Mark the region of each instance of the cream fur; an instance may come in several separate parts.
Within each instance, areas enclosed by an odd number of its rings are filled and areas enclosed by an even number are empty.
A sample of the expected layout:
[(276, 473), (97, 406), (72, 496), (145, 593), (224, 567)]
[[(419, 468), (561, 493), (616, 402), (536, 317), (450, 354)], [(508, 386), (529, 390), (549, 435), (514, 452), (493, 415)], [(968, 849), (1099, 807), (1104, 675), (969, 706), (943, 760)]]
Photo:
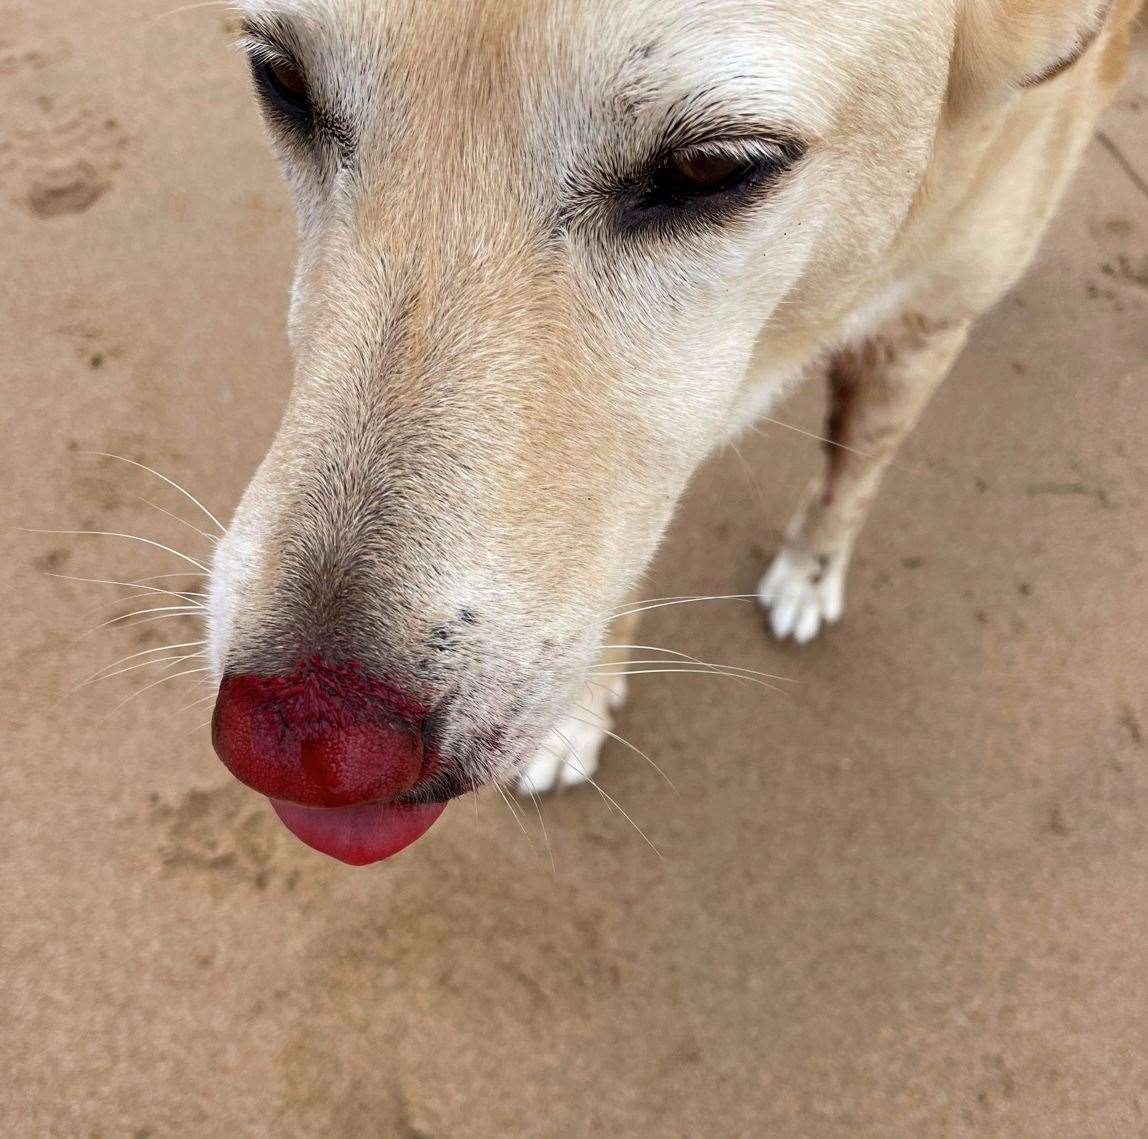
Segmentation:
[[(211, 591), (211, 645), (217, 671), (287, 668), (293, 655), (334, 646), (439, 706), (438, 748), (477, 784), (519, 772), (581, 684), (614, 613), (639, 582), (689, 475), (713, 448), (751, 422), (796, 378), (831, 365), (842, 440), (871, 457), (829, 462), (762, 591), (778, 633), (806, 639), (838, 614), (848, 554), (885, 465), (959, 349), (969, 325), (1023, 272), (1097, 116), (1118, 81), (1126, 27), (1137, 4), (1076, 0), (841, 0), (825, 4), (768, 0), (243, 0), (241, 12), (286, 36), (309, 82), (354, 134), (353, 157), (310, 153), (271, 128), (299, 211), (299, 261), (290, 324), (297, 374), (280, 431), (218, 551)], [(675, 106), (804, 141), (806, 153), (768, 194), (718, 227), (672, 239), (621, 238), (596, 204), (569, 215), (568, 189), (585, 171), (630, 161)], [(524, 779), (533, 790), (560, 780), (533, 767)], [(431, 652), (444, 627), (453, 648)]]

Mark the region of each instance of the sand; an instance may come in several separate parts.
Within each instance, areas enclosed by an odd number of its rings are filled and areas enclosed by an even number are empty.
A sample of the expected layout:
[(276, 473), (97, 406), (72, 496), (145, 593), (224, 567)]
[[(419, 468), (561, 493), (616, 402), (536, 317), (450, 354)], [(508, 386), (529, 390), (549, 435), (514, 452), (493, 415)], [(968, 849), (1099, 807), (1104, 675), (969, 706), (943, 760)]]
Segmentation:
[[(213, 758), (206, 730), (209, 691), (191, 674), (113, 708), (146, 682), (146, 668), (70, 694), (87, 672), (121, 655), (198, 636), (184, 614), (74, 639), (111, 612), (116, 588), (59, 580), (46, 572), (120, 580), (181, 569), (178, 560), (132, 541), (13, 533), (20, 526), (147, 534), (202, 560), (208, 541), (132, 496), (210, 524), (146, 472), (83, 452), (110, 451), (156, 466), (226, 518), (272, 434), (289, 383), (283, 320), (293, 243), (289, 208), (217, 8), (151, 19), (175, 3), (10, 0), (0, 7), (0, 334), (5, 432), (3, 513), (7, 571), (0, 868), (0, 1133), (9, 1136), (727, 1137), (1132, 1136), (1148, 1134), (1148, 460), (1148, 199), (1113, 153), (1148, 178), (1148, 62), (1141, 56), (1032, 272), (983, 324), (894, 470), (859, 549), (845, 623), (802, 651), (770, 642), (752, 605), (728, 601), (652, 613), (643, 640), (794, 678), (784, 694), (694, 676), (639, 679), (618, 729), (666, 769), (676, 793), (633, 753), (609, 747), (601, 781), (659, 849), (661, 857), (589, 787), (545, 802), (554, 870), (531, 808), (521, 829), (497, 795), (456, 803), (426, 838), (389, 864), (353, 871), (301, 847)], [(770, 424), (699, 472), (651, 577), (649, 595), (751, 591), (819, 449), (799, 433)], [(777, 413), (786, 423), (817, 430), (821, 393), (810, 388)]]

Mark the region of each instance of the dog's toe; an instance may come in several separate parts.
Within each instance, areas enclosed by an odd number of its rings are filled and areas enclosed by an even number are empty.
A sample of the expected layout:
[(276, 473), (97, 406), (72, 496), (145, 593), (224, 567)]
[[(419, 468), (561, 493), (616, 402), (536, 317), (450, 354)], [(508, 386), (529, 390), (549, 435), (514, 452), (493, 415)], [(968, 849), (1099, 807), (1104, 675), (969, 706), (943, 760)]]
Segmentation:
[(518, 794), (526, 796), (546, 793), (557, 786), (563, 763), (561, 756), (549, 750), (548, 743), (535, 755), (518, 776), (515, 787)]
[(774, 635), (780, 639), (792, 636), (797, 643), (803, 644), (812, 640), (824, 625), (838, 620), (843, 612), (845, 557), (819, 558), (811, 554), (786, 548), (780, 552), (759, 584), (758, 597), (761, 604), (769, 613), (769, 622)]
[(549, 734), (535, 755), (519, 775), (516, 785), (517, 793), (527, 796), (549, 792), (561, 786), (571, 786), (591, 779), (598, 766), (599, 753), (606, 736), (604, 728), (567, 716)]
[(615, 676), (607, 683), (597, 683), (590, 687), (592, 694), (586, 705), (578, 705), (553, 728), (535, 755), (518, 776), (515, 788), (518, 793), (526, 796), (548, 792), (563, 786), (573, 786), (591, 779), (598, 766), (600, 751), (609, 733), (612, 722), (611, 711), (620, 707), (625, 700), (626, 682), (624, 676)]

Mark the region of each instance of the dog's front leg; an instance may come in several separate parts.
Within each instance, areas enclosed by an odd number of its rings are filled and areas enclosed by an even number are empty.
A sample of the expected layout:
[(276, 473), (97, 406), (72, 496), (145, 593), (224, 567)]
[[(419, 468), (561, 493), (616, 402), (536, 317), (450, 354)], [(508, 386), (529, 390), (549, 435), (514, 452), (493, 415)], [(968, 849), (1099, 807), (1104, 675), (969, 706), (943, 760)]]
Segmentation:
[(826, 428), (826, 462), (822, 474), (813, 481), (787, 531), (784, 545), (758, 587), (761, 601), (770, 611), (771, 628), (780, 639), (791, 635), (801, 644), (813, 638), (824, 623), (836, 621), (843, 611), (845, 575), (855, 541), (888, 465), (965, 344), (971, 320), (935, 322), (916, 315), (900, 318), (860, 345), (836, 351), (829, 365), (830, 408)]
[(558, 787), (578, 784), (591, 778), (598, 767), (599, 753), (612, 728), (613, 714), (625, 701), (627, 690), (625, 669), (631, 643), (638, 624), (638, 614), (627, 614), (613, 620), (608, 638), (597, 663), (588, 673), (581, 694), (551, 731), (536, 754), (519, 775), (515, 790), (524, 795), (543, 793)]

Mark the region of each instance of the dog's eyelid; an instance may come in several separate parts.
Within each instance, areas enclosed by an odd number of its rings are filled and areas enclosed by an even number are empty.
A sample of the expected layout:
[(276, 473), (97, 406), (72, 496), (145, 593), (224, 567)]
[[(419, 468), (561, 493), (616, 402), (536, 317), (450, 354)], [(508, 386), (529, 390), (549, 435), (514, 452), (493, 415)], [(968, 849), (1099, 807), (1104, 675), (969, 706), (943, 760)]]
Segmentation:
[(260, 36), (243, 35), (234, 42), (235, 49), (244, 55), (255, 65), (279, 65), (288, 66), (303, 71), (296, 57), (279, 45)]
[(278, 19), (259, 20), (248, 16), (239, 23), (239, 34), (233, 43), (235, 49), (245, 54), (255, 63), (278, 63), (292, 66), (302, 71), (297, 42), (285, 23)]
[(732, 159), (749, 163), (766, 163), (791, 164), (805, 153), (806, 145), (792, 138), (769, 136), (723, 136), (709, 138), (690, 143), (680, 144), (672, 148), (670, 154), (690, 159), (715, 157)]

